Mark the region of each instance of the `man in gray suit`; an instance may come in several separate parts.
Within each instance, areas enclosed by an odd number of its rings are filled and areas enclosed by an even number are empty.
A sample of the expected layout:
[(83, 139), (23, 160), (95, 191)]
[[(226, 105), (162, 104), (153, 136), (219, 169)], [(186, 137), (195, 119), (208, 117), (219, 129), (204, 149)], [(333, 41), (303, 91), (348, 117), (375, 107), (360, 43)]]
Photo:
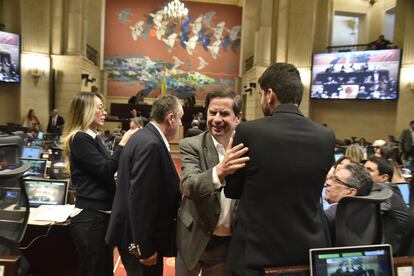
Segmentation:
[(231, 91), (221, 90), (214, 90), (207, 95), (205, 104), (207, 111), (207, 123), (208, 131), (196, 136), (183, 139), (180, 143), (180, 149), (182, 168), (182, 174), (181, 189), (183, 196), (178, 213), (177, 228), (177, 243), (178, 251), (176, 265), (176, 275), (185, 276), (199, 275), (201, 269), (203, 276), (210, 275), (218, 276), (231, 274), (225, 270), (225, 262), (230, 241), (233, 215), (236, 201), (225, 198), (223, 190), (224, 177), (240, 168), (244, 167), (249, 157), (238, 158), (246, 153), (248, 149), (241, 144), (231, 148), (234, 129), (239, 123), (241, 119), (241, 98)]

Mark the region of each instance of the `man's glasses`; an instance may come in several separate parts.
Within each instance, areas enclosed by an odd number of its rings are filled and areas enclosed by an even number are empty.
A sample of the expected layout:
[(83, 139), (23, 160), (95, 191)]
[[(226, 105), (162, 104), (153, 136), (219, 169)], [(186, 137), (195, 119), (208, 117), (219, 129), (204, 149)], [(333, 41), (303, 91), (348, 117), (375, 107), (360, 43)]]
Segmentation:
[(337, 183), (345, 186), (349, 188), (355, 188), (354, 186), (347, 183), (338, 178), (338, 177), (334, 175), (329, 178), (330, 179)]

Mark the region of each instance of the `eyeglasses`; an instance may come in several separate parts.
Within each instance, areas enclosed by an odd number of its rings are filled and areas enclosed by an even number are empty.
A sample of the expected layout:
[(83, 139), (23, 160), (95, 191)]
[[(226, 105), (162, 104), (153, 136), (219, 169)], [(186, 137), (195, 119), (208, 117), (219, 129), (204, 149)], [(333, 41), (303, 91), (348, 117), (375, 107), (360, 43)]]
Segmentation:
[(329, 178), (330, 179), (337, 183), (345, 186), (349, 188), (355, 188), (354, 186), (347, 183), (338, 178), (338, 177), (334, 175)]
[(99, 107), (97, 107), (98, 111), (102, 112), (106, 112), (106, 108), (103, 106)]

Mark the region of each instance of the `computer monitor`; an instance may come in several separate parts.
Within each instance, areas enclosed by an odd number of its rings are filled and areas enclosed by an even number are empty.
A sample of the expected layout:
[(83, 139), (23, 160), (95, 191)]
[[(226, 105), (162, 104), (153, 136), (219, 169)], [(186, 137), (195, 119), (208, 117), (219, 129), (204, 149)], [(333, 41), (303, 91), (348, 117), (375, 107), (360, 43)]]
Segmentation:
[(14, 169), (19, 166), (19, 154), (20, 156), (19, 146), (16, 144), (0, 144), (0, 170), (10, 169)]
[(23, 146), (22, 149), (21, 158), (40, 158), (41, 156), (42, 149), (41, 147), (37, 147)]
[(397, 186), (401, 192), (401, 194), (406, 205), (410, 205), (410, 188), (409, 183), (396, 183)]
[(393, 276), (392, 247), (387, 244), (383, 244), (379, 245), (354, 246), (350, 247), (337, 247), (325, 248), (311, 249), (309, 254), (310, 256), (310, 269), (311, 275), (318, 276), (366, 275), (372, 275)]
[(31, 165), (30, 169), (25, 172), (24, 175), (25, 176), (31, 176), (40, 177), (44, 177), (46, 172), (46, 168), (47, 160), (45, 159), (38, 159), (26, 158), (22, 158), (20, 159), (23, 164), (27, 163)]
[(42, 131), (38, 131), (37, 138), (39, 140), (43, 140), (44, 133)]
[(30, 207), (36, 207), (40, 205), (62, 205), (66, 204), (69, 182), (69, 180), (62, 180), (40, 179), (35, 179), (25, 178), (24, 181), (29, 200)]

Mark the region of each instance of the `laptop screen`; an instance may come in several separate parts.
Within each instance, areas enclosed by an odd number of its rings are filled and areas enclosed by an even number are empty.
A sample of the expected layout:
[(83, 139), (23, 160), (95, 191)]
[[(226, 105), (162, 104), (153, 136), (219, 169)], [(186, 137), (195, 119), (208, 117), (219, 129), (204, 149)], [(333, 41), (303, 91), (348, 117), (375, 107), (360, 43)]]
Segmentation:
[(409, 205), (410, 203), (410, 191), (409, 184), (407, 183), (399, 183), (397, 185), (400, 190), (404, 201), (406, 205)]
[(342, 152), (336, 152), (334, 153), (335, 163), (337, 161), (344, 156), (344, 153)]
[(24, 173), (25, 176), (29, 176), (44, 177), (46, 170), (47, 159), (36, 159), (26, 158), (22, 158), (20, 159), (23, 164), (27, 164), (25, 163), (31, 164), (31, 168)]
[(40, 205), (62, 205), (66, 204), (67, 195), (68, 187), (68, 180), (60, 180), (38, 179), (30, 179), (26, 178), (24, 181), (26, 189), (28, 195), (29, 203), (31, 207), (36, 207)]
[(35, 147), (23, 146), (22, 149), (21, 157), (24, 158), (40, 158), (42, 149), (39, 147)]
[(393, 274), (392, 251), (391, 246), (386, 244), (380, 245), (355, 246), (349, 247), (339, 247), (315, 249), (310, 249), (310, 265), (311, 275), (324, 276), (343, 276), (348, 275), (357, 276), (361, 275), (392, 276)]

